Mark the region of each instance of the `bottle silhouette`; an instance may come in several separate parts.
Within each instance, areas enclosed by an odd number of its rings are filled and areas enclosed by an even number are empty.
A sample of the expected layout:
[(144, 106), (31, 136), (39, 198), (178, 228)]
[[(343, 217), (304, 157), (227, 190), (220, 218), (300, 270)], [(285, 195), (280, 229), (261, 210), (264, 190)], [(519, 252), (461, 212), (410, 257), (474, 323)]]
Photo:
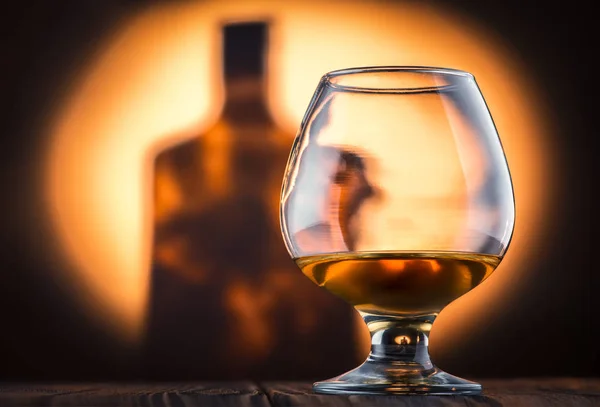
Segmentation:
[(286, 251), (279, 226), (279, 197), (283, 176), (293, 137), (277, 128), (266, 106), (266, 71), (263, 61), (267, 51), (268, 25), (265, 21), (223, 25), (223, 78), (225, 86), (225, 104), (220, 118), (207, 133), (160, 153), (155, 162), (154, 203), (155, 222), (150, 305), (143, 375), (156, 379), (309, 379), (337, 374), (356, 366), (357, 349), (353, 341), (353, 310), (345, 303), (317, 287), (302, 274)]

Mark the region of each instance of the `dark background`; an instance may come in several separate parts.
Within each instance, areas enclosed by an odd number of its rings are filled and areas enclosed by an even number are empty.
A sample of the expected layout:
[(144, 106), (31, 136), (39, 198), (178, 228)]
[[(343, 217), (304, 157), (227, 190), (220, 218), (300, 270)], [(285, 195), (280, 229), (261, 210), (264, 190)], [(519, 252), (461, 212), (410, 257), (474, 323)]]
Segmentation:
[[(44, 139), (44, 131), (73, 77), (97, 49), (98, 41), (123, 19), (152, 2), (138, 0), (30, 0), (3, 6), (0, 28), (0, 137), (1, 203), (0, 256), (0, 380), (79, 380), (144, 378), (144, 373), (136, 369), (134, 352), (91, 324), (52, 275), (61, 265), (45, 219), (38, 168)], [(553, 246), (545, 248), (531, 273), (533, 277), (525, 293), (491, 322), (483, 338), (468, 349), (459, 349), (438, 361), (439, 366), (459, 375), (484, 376), (596, 376), (600, 373), (597, 347), (600, 342), (596, 269), (591, 251), (593, 239), (592, 191), (598, 184), (593, 157), (595, 143), (591, 110), (596, 100), (592, 58), (597, 49), (594, 16), (590, 6), (583, 2), (525, 2), (518, 0), (495, 2), (449, 1), (428, 1), (453, 8), (476, 20), (502, 37), (530, 69), (547, 99), (547, 113), (557, 127), (551, 136), (559, 154), (556, 161), (559, 177), (555, 181), (561, 188), (560, 204), (561, 216), (553, 221)]]

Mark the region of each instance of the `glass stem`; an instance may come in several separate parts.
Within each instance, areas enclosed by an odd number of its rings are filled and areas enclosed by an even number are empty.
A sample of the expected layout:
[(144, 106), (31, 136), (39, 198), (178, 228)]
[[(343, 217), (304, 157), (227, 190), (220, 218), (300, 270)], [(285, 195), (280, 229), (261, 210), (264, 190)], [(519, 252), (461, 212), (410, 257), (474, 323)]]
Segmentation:
[(360, 312), (371, 333), (371, 351), (366, 361), (354, 369), (334, 378), (314, 383), (313, 388), (317, 393), (332, 394), (428, 394), (443, 395), (466, 394), (472, 395), (481, 394), (481, 385), (477, 383), (450, 375), (434, 366), (430, 359), (428, 348), (428, 336), (437, 314), (412, 316), (373, 315)]
[(379, 315), (361, 313), (371, 335), (371, 351), (365, 363), (392, 365), (406, 374), (413, 374), (426, 375), (435, 371), (435, 367), (431, 362), (428, 349), (429, 335), (432, 325), (437, 315), (411, 316), (404, 317)]

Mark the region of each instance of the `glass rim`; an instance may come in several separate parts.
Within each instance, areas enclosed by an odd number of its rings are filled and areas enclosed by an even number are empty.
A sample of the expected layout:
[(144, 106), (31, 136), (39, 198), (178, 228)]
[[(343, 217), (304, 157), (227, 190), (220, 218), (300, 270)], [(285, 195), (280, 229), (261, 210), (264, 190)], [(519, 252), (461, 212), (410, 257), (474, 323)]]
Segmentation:
[(409, 86), (370, 86), (342, 84), (335, 78), (347, 78), (356, 75), (388, 73), (395, 74), (422, 74), (440, 78), (447, 77), (460, 77), (475, 80), (474, 75), (467, 71), (453, 68), (426, 66), (394, 65), (387, 65), (385, 66), (373, 66), (355, 67), (333, 70), (326, 73), (322, 76), (322, 81), (327, 85), (337, 90), (350, 92), (367, 93), (390, 93), (395, 94), (410, 93), (437, 92), (455, 86), (451, 84), (436, 84), (428, 86), (413, 85)]

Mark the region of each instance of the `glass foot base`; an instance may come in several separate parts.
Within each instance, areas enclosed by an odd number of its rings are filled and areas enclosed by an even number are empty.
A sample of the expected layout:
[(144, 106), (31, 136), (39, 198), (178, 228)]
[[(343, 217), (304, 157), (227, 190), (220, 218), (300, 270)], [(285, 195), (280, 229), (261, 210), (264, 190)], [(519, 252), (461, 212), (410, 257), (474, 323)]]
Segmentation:
[(383, 363), (375, 363), (367, 361), (356, 369), (329, 380), (313, 383), (313, 389), (316, 393), (329, 394), (353, 394), (376, 395), (480, 395), (483, 389), (480, 384), (453, 376), (435, 367), (427, 370), (414, 370), (405, 364)]

